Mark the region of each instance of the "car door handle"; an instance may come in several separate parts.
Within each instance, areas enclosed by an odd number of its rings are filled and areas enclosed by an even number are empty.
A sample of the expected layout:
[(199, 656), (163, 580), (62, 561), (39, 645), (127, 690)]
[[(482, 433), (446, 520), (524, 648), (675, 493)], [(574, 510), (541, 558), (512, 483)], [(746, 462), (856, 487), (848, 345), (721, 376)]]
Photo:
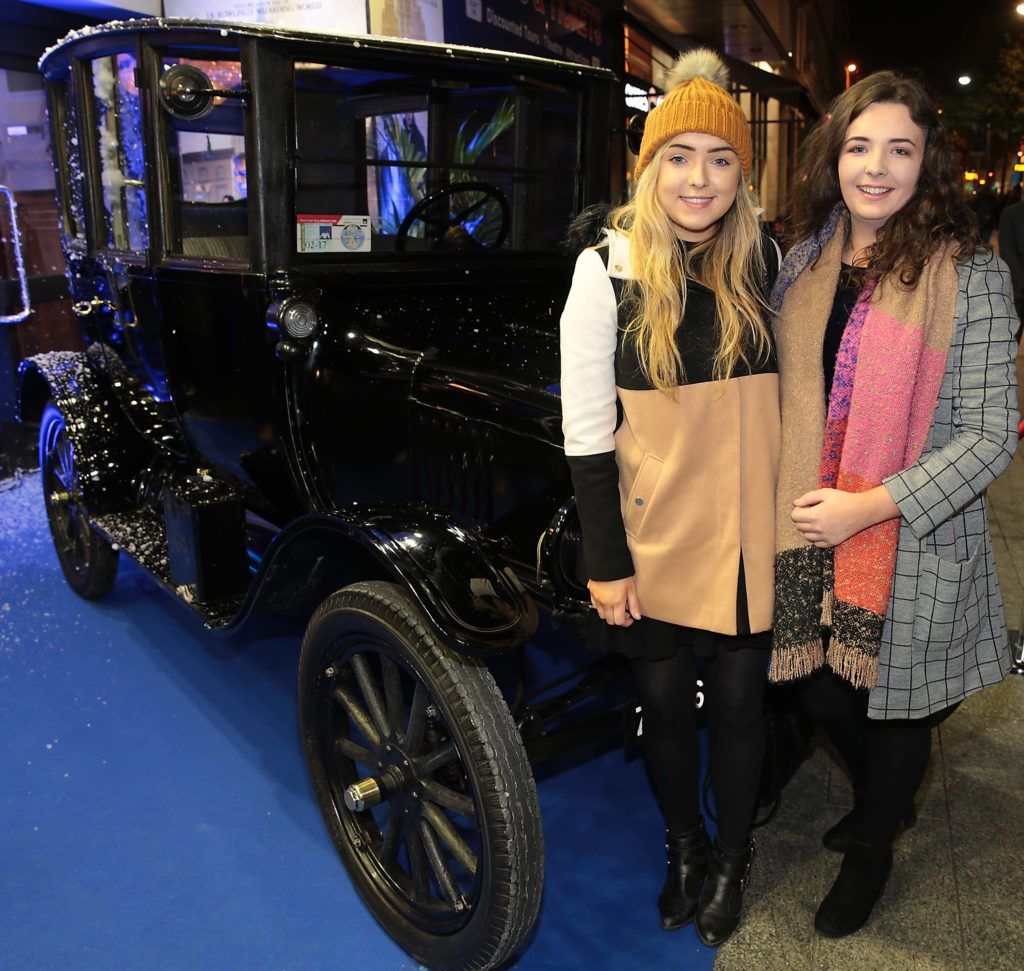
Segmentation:
[(79, 316), (87, 316), (96, 311), (106, 311), (113, 312), (115, 308), (111, 302), (101, 299), (97, 297), (93, 297), (90, 301), (79, 301), (72, 304), (72, 312)]

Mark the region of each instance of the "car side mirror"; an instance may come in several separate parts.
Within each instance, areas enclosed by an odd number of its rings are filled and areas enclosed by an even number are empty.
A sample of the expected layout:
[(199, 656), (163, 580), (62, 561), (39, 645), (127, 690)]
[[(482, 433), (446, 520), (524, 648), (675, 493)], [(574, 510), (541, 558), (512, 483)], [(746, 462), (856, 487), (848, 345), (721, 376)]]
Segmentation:
[(630, 151), (635, 155), (639, 155), (647, 117), (645, 112), (640, 111), (633, 114), (627, 119), (626, 126), (626, 140)]
[(246, 99), (249, 93), (244, 90), (218, 90), (214, 88), (208, 75), (200, 69), (190, 64), (176, 64), (164, 71), (159, 82), (160, 98), (165, 108), (173, 117), (184, 120), (194, 120), (202, 118), (209, 114), (216, 98)]

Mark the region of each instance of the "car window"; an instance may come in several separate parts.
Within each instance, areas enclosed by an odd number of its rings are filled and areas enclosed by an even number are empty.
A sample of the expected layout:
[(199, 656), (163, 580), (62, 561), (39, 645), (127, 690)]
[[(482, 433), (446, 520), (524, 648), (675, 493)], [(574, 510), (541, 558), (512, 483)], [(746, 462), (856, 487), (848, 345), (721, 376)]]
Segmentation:
[[(211, 110), (200, 117), (181, 119), (166, 113), (170, 187), (169, 252), (178, 255), (249, 262), (250, 253), (248, 222), (247, 184), (244, 105), (241, 99), (218, 97), (213, 99)], [(212, 88), (219, 91), (240, 91), (243, 87), (241, 65), (238, 59), (205, 60), (167, 55), (160, 58), (163, 72), (178, 64), (192, 65), (202, 71), (210, 80)]]
[(558, 242), (576, 205), (579, 158), (579, 94), (548, 84), (541, 86), (521, 77), (498, 78), (478, 75), (444, 78), (299, 62), (295, 64), (296, 130), (296, 249), (302, 253), (355, 255), (379, 251), (474, 251), (551, 248)]
[(94, 59), (89, 65), (100, 168), (104, 231), (101, 247), (138, 253), (144, 252), (147, 244), (147, 210), (144, 180), (145, 170), (139, 93), (136, 84), (136, 57), (129, 53), (119, 53)]
[(62, 231), (67, 239), (85, 240), (85, 229), (84, 176), (82, 170), (78, 146), (77, 125), (77, 112), (74, 99), (69, 97), (69, 91), (66, 83), (52, 85), (51, 118), (51, 136), (59, 179), (60, 212)]

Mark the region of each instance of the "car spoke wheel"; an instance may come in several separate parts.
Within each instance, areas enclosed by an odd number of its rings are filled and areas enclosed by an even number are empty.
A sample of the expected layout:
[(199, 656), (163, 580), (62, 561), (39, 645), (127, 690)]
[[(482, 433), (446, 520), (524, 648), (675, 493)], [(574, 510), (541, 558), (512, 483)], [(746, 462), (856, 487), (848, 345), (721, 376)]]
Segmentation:
[(65, 419), (58, 407), (51, 401), (45, 407), (40, 425), (39, 458), (45, 507), (52, 538), (63, 573), (72, 589), (85, 599), (99, 599), (109, 592), (116, 577), (119, 553), (93, 529), (79, 499), (79, 473), (73, 444), (68, 434)]
[(386, 931), (413, 956), (432, 969), (492, 968), (510, 955), (530, 930), (539, 908), (543, 873), (543, 850), (536, 790), (518, 731), (490, 673), (479, 661), (460, 656), (441, 644), (409, 598), (392, 583), (358, 583), (329, 597), (311, 619), (303, 645), (299, 676), (300, 718), (304, 747), (320, 807), (335, 844), (359, 893)]

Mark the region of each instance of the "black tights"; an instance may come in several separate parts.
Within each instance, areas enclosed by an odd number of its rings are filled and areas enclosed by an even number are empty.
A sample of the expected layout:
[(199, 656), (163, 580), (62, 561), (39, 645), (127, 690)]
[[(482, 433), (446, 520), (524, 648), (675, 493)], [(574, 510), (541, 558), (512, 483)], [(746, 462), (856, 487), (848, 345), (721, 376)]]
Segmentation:
[[(709, 726), (709, 754), (718, 820), (718, 840), (728, 848), (743, 849), (749, 838), (760, 782), (765, 745), (763, 703), (768, 651), (759, 647), (727, 649), (720, 645), (714, 658), (706, 661), (703, 670), (704, 693)], [(680, 646), (673, 658), (653, 661), (632, 658), (632, 666), (638, 683), (643, 714), (642, 736), (647, 763), (669, 833), (678, 834), (690, 831), (700, 822), (699, 795), (699, 750), (695, 711), (696, 669), (692, 647)]]
[(924, 719), (902, 720), (872, 720), (867, 717), (868, 692), (855, 689), (828, 669), (822, 669), (801, 684), (800, 700), (807, 713), (822, 725), (849, 769), (861, 818), (855, 837), (865, 842), (880, 845), (890, 845), (920, 786), (930, 757), (932, 728), (951, 712), (953, 707)]

